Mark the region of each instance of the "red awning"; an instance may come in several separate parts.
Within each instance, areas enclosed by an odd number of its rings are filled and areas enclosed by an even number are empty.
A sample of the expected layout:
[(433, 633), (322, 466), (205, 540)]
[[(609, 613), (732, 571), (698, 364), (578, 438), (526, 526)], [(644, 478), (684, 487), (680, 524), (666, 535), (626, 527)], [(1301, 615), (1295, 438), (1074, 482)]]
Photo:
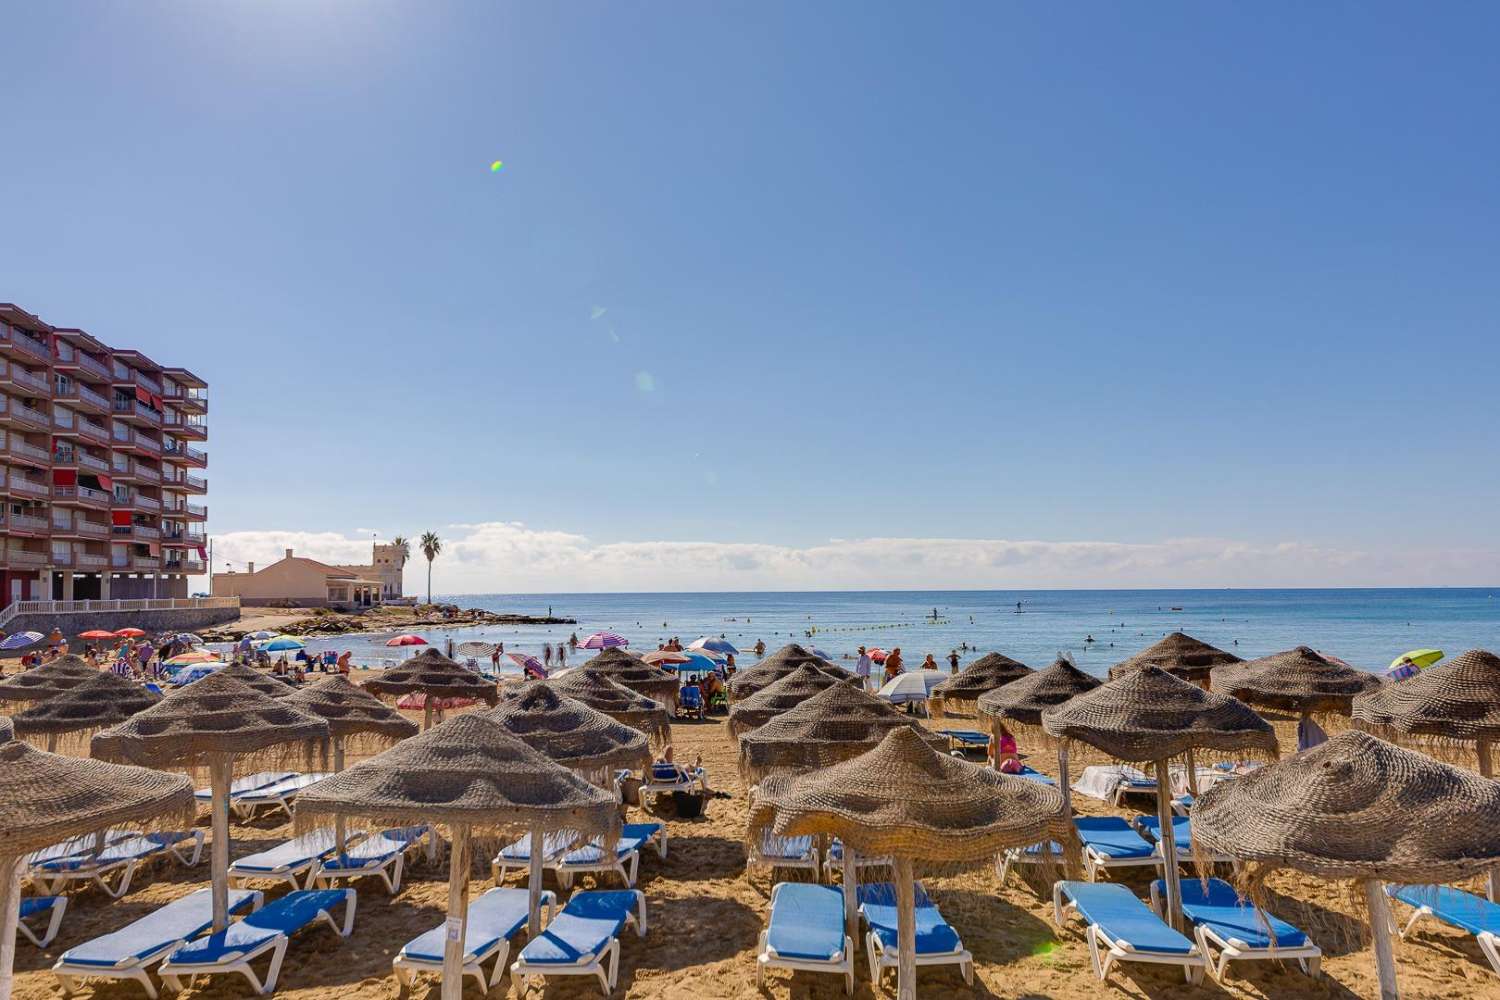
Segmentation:
[(207, 558), (205, 547), (201, 546), (197, 547), (198, 555), (200, 560), (206, 560)]
[(151, 405), (158, 410), (163, 410), (163, 400), (161, 396), (152, 394), (151, 399)]
[(102, 490), (112, 492), (113, 488), (112, 480), (109, 476), (99, 475), (96, 477), (99, 482)]
[(53, 484), (57, 486), (73, 486), (77, 484), (77, 474), (76, 470), (68, 469), (53, 469)]
[(137, 401), (150, 405), (152, 397), (150, 393), (144, 388), (138, 386), (134, 388)]
[(160, 547), (158, 543), (152, 542), (147, 545), (149, 554), (154, 557), (158, 557), (160, 554)]
[(132, 524), (132, 512), (128, 510), (113, 510), (111, 513), (112, 524), (116, 526), (128, 526)]

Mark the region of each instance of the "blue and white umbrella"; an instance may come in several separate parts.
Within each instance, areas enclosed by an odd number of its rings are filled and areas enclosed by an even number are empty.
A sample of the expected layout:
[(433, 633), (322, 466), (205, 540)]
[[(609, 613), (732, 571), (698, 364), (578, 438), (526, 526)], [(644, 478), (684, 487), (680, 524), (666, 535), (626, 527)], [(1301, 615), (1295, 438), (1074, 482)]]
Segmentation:
[(44, 640), (45, 636), (41, 633), (32, 631), (22, 631), (9, 635), (0, 641), (0, 650), (18, 650)]
[(248, 637), (254, 640), (261, 640), (275, 638), (279, 634), (269, 630), (264, 629), (249, 634)]
[(878, 697), (897, 704), (927, 700), (933, 687), (947, 679), (949, 675), (937, 670), (914, 670), (897, 675), (878, 690)]
[(260, 650), (267, 652), (275, 652), (302, 649), (307, 644), (302, 640), (289, 636), (281, 635), (273, 638), (259, 645)]
[(688, 662), (683, 663), (663, 664), (663, 666), (669, 666), (678, 672), (683, 673), (715, 672), (722, 660), (709, 656), (698, 650), (688, 650), (680, 654), (690, 658)]
[(832, 662), (833, 658), (830, 654), (818, 647), (809, 645), (804, 648), (813, 655), (821, 659)]
[(692, 651), (707, 651), (722, 654), (740, 655), (738, 649), (726, 639), (705, 636), (700, 638), (691, 644), (688, 649)]
[(221, 668), (224, 664), (201, 664), (182, 668), (170, 674), (169, 678), (172, 683), (179, 686), (186, 685), (210, 675)]

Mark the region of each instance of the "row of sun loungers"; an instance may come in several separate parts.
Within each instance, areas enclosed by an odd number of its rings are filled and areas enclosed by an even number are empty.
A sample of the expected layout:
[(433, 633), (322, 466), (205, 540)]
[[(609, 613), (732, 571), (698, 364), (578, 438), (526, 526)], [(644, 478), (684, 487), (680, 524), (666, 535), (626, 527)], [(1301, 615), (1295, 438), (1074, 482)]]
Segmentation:
[(193, 867), (201, 860), (204, 837), (203, 830), (131, 835), (111, 841), (98, 854), (90, 851), (32, 862), (28, 869), (29, 878), (45, 893), (56, 893), (70, 882), (93, 881), (112, 898), (119, 898), (129, 891), (135, 872), (145, 864), (170, 854), (186, 867)]
[[(326, 777), (326, 773), (301, 773), (285, 771), (268, 771), (256, 773), (234, 781), (230, 787), (230, 806), (240, 819), (248, 819), (260, 808), (280, 809), (290, 819), (292, 803), (300, 791)], [(212, 801), (211, 789), (198, 789), (195, 795), (199, 802), (206, 804)]]
[(337, 881), (373, 875), (380, 877), (391, 895), (399, 891), (406, 855), (420, 846), (432, 836), (430, 828), (424, 825), (389, 829), (370, 835), (361, 830), (346, 831), (343, 852), (339, 851), (334, 832), (328, 829), (317, 830), (258, 853), (237, 859), (227, 869), (232, 885), (254, 880), (285, 881), (294, 889), (333, 884)]
[[(586, 873), (616, 873), (628, 889), (634, 887), (638, 877), (641, 851), (654, 844), (659, 858), (665, 860), (668, 850), (668, 834), (663, 823), (651, 822), (623, 825), (613, 853), (607, 853), (600, 843), (578, 844), (576, 837), (566, 834), (549, 834), (543, 838), (543, 869), (554, 871), (562, 888), (570, 888), (574, 877)], [(492, 874), (497, 886), (512, 871), (529, 871), (531, 844), (528, 836), (504, 847), (492, 861)]]

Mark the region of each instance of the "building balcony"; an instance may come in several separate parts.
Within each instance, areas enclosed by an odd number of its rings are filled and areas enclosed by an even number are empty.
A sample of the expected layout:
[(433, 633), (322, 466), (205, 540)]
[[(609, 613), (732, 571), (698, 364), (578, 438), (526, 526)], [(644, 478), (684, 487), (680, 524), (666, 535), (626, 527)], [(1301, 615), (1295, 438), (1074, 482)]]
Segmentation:
[(21, 356), (35, 363), (51, 364), (54, 359), (52, 350), (48, 341), (26, 330), (0, 322), (0, 348), (11, 352), (13, 356)]
[(108, 414), (113, 412), (111, 401), (104, 395), (85, 385), (75, 383), (77, 393), (72, 397), (79, 407), (85, 409), (102, 414)]
[(0, 383), (8, 383), (13, 389), (22, 395), (50, 397), (53, 393), (52, 384), (45, 374), (40, 375), (32, 372), (18, 364), (11, 362), (0, 369)]
[(14, 495), (21, 495), (44, 498), (51, 497), (51, 487), (46, 481), (38, 479), (32, 479), (13, 472), (8, 478), (8, 489)]
[(50, 430), (52, 421), (50, 415), (45, 411), (21, 404), (12, 400), (6, 409), (6, 416), (14, 422), (18, 422), (45, 430)]
[(135, 494), (131, 499), (131, 506), (141, 509), (160, 513), (162, 505), (160, 500), (143, 494)]
[(130, 558), (130, 567), (135, 570), (149, 571), (154, 572), (159, 571), (161, 567), (161, 561), (159, 557), (143, 556), (136, 555)]
[(73, 523), (72, 512), (66, 508), (54, 507), (52, 511), (51, 524), (51, 531), (54, 536), (75, 534)]
[(185, 575), (203, 575), (206, 571), (205, 563), (201, 560), (180, 560), (182, 561), (164, 562), (162, 568), (163, 572)]
[(77, 418), (73, 411), (64, 407), (54, 406), (52, 413), (53, 429), (53, 434), (57, 436), (70, 437), (76, 435)]
[(54, 548), (50, 554), (50, 564), (54, 566), (72, 567), (74, 559), (71, 547), (63, 548)]
[(82, 517), (76, 517), (73, 522), (72, 533), (80, 535), (98, 538), (109, 538), (112, 532), (112, 525), (105, 522), (89, 520)]
[(81, 351), (76, 351), (73, 363), (81, 370), (88, 373), (96, 378), (108, 381), (112, 376), (109, 366), (104, 362), (97, 359), (91, 355)]
[(68, 505), (79, 505), (102, 509), (107, 509), (114, 505), (114, 497), (109, 493), (88, 487), (75, 485), (57, 485), (52, 488), (52, 496), (56, 502)]
[(49, 553), (30, 550), (13, 548), (5, 550), (5, 559), (9, 565), (19, 567), (45, 567), (48, 563)]
[(109, 447), (112, 442), (108, 429), (103, 425), (80, 416), (75, 422), (77, 434), (82, 439), (103, 447)]
[(159, 457), (162, 453), (162, 444), (159, 440), (148, 437), (138, 432), (133, 435), (131, 443), (136, 449)]
[(161, 536), (161, 529), (145, 524), (137, 523), (132, 525), (134, 537), (151, 540), (159, 540)]
[(75, 565), (81, 568), (98, 569), (108, 568), (110, 564), (109, 556), (92, 553), (76, 551), (74, 555)]
[(188, 440), (200, 441), (206, 441), (208, 434), (206, 422), (189, 420), (183, 423), (175, 429), (175, 433)]
[(147, 406), (136, 399), (124, 399), (116, 397), (112, 404), (112, 411), (118, 417), (133, 422), (149, 426), (161, 426), (164, 418), (160, 412)]
[(44, 536), (50, 533), (51, 528), (49, 520), (45, 517), (14, 513), (11, 513), (8, 518), (8, 528), (11, 533), (18, 534), (39, 535)]
[(184, 506), (182, 514), (186, 519), (194, 521), (201, 521), (206, 520), (208, 513), (208, 508), (204, 505), (199, 505), (188, 503)]
[(133, 463), (133, 469), (135, 477), (141, 480), (151, 482), (161, 482), (163, 477), (160, 471), (144, 464), (138, 461)]
[(175, 484), (176, 487), (189, 494), (196, 495), (201, 495), (207, 493), (208, 485), (205, 479), (195, 476), (187, 475)]
[(9, 434), (8, 439), (7, 449), (13, 457), (29, 460), (40, 465), (50, 465), (53, 456), (45, 448), (31, 444), (14, 434)]

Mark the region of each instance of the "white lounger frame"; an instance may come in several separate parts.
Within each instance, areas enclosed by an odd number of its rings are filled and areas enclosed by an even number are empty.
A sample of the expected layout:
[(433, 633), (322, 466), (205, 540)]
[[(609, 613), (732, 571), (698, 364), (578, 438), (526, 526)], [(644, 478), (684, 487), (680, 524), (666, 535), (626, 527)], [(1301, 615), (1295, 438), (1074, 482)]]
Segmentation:
[[(758, 944), (757, 967), (757, 988), (764, 989), (765, 973), (768, 968), (779, 968), (824, 973), (840, 973), (844, 976), (846, 994), (852, 994), (854, 989), (854, 942), (846, 933), (843, 938), (843, 949), (824, 962), (802, 958), (784, 958), (768, 945), (769, 927), (760, 932)], [(783, 883), (778, 883), (772, 892), (771, 905), (773, 914), (777, 896)]]
[[(1206, 970), (1215, 981), (1222, 981), (1228, 964), (1232, 961), (1257, 960), (1283, 960), (1296, 959), (1303, 972), (1313, 979), (1321, 978), (1321, 949), (1310, 941), (1300, 948), (1257, 948), (1237, 939), (1227, 939), (1207, 925), (1188, 920), (1193, 926), (1193, 935), (1199, 950), (1207, 961)], [(1153, 882), (1151, 889), (1151, 908), (1160, 915), (1165, 915), (1165, 903)], [(1215, 956), (1213, 948), (1219, 949), (1219, 956)]]
[[(618, 934), (610, 939), (601, 951), (591, 956), (584, 956), (572, 965), (542, 963), (531, 967), (520, 957), (511, 967), (512, 984), (517, 996), (524, 998), (530, 990), (530, 978), (540, 978), (544, 985), (547, 976), (566, 975), (596, 975), (607, 997), (617, 985), (620, 944)], [(630, 890), (636, 896), (636, 912), (627, 917), (626, 926), (634, 924), (638, 937), (644, 937), (647, 931), (646, 896), (639, 890)]]
[(1030, 854), (1023, 848), (1012, 848), (997, 854), (994, 861), (997, 876), (1002, 887), (1006, 882), (1011, 871), (1022, 865), (1041, 865), (1049, 861), (1060, 868), (1064, 862), (1064, 856), (1061, 852), (1044, 854)]
[[(884, 971), (888, 969), (895, 970), (899, 968), (899, 953), (894, 950), (887, 951), (877, 931), (870, 929), (865, 932), (865, 943), (872, 985), (878, 988)], [(973, 986), (973, 956), (961, 944), (955, 951), (938, 954), (918, 954), (915, 959), (916, 966), (933, 966), (957, 964), (967, 985)]]
[[(507, 858), (502, 851), (492, 859), (491, 868), (492, 880), (496, 886), (500, 886), (511, 871), (529, 872), (530, 858)], [(548, 867), (559, 857), (578, 846), (578, 837), (567, 842), (565, 846), (549, 851), (544, 851), (542, 862), (544, 869)], [(525, 842), (529, 845), (530, 841), (527, 837)], [(546, 841), (544, 837), (544, 850)]]
[[(1500, 976), (1500, 939), (1492, 932), (1484, 931), (1474, 936), (1481, 951), (1496, 974)], [(1413, 908), (1413, 913), (1403, 926), (1396, 928), (1394, 914), (1392, 920), (1392, 930), (1398, 933), (1400, 939), (1404, 941), (1415, 925), (1423, 918), (1431, 917), (1455, 930), (1463, 931), (1462, 928), (1455, 927), (1438, 917), (1430, 906), (1424, 904)], [(1411, 905), (1390, 895), (1391, 901)]]
[[(501, 938), (481, 953), (464, 955), (461, 976), (473, 976), (483, 994), (497, 986), (505, 973), (511, 942), (505, 938)], [(444, 967), (441, 961), (434, 962), (407, 957), (404, 950), (392, 961), (393, 972), (402, 990), (409, 990), (418, 974), (429, 973), (441, 976)], [(557, 898), (552, 890), (543, 890), (539, 897), (543, 915), (542, 926), (549, 924), (555, 915), (557, 907)], [(490, 975), (486, 977), (482, 965), (493, 957), (495, 961)]]
[[(1118, 962), (1137, 962), (1178, 966), (1182, 969), (1187, 983), (1194, 985), (1201, 982), (1207, 965), (1200, 945), (1194, 943), (1193, 950), (1184, 955), (1171, 955), (1135, 950), (1128, 941), (1116, 941), (1095, 924), (1089, 923), (1085, 929), (1085, 937), (1089, 947), (1094, 971), (1100, 980), (1104, 981), (1113, 965)], [(1076, 911), (1076, 904), (1070, 900), (1064, 905), (1062, 882), (1057, 882), (1053, 889), (1054, 919), (1059, 928), (1066, 927), (1066, 915)]]
[(682, 767), (686, 775), (683, 779), (674, 782), (662, 781), (651, 778), (644, 779), (640, 791), (641, 795), (669, 793), (675, 791), (691, 791), (696, 790), (708, 795), (707, 774), (706, 769)]
[[(566, 851), (544, 866), (553, 870), (561, 888), (567, 889), (571, 887), (574, 876), (592, 872), (598, 873), (607, 872), (617, 873), (623, 880), (626, 888), (634, 888), (637, 883), (641, 849), (637, 848), (622, 856), (616, 853), (612, 856), (602, 856), (598, 861), (571, 863), (565, 861)], [(660, 860), (665, 860), (668, 853), (668, 834), (664, 823), (641, 847), (649, 846), (654, 842)]]
[(64, 896), (52, 896), (53, 901), (52, 905), (47, 912), (49, 916), (46, 928), (39, 936), (25, 922), (18, 919), (17, 930), (38, 948), (45, 948), (56, 936), (60, 929), (68, 904), (68, 898)]
[(416, 837), (402, 850), (392, 855), (367, 859), (358, 868), (344, 868), (329, 870), (324, 867), (327, 862), (337, 856), (337, 852), (319, 859), (307, 879), (307, 887), (334, 887), (339, 880), (352, 880), (376, 874), (381, 879), (390, 895), (396, 895), (400, 890), (406, 856), (427, 842), (429, 861), (435, 852), (431, 839), (435, 836), (431, 827), (426, 827), (422, 833)]
[[(192, 964), (174, 964), (169, 961), (163, 963), (160, 970), (165, 988), (178, 993), (198, 975), (232, 974), (237, 973), (245, 977), (259, 996), (274, 992), (284, 958), (292, 936), (284, 931), (234, 958), (226, 958), (214, 963)], [(342, 938), (347, 938), (352, 933), (358, 894), (351, 888), (346, 888), (344, 902), (345, 916), (341, 926), (326, 909), (320, 910), (313, 922), (324, 921)], [(264, 983), (257, 977), (250, 964), (268, 951), (272, 953)]]
[[(69, 882), (93, 880), (111, 899), (118, 899), (128, 892), (136, 871), (145, 865), (169, 853), (186, 867), (196, 866), (200, 861), (205, 838), (203, 829), (189, 830), (187, 837), (136, 858), (122, 859), (100, 865), (93, 859), (75, 869), (62, 871), (34, 871), (31, 879), (45, 894), (54, 895)], [(120, 880), (112, 889), (107, 878), (117, 871), (121, 872)], [(191, 843), (191, 853), (184, 852)]]
[[(274, 869), (235, 869), (241, 860), (232, 863), (227, 871), (231, 887), (243, 887), (246, 882), (253, 880), (289, 883), (293, 890), (304, 888), (311, 889), (320, 870), (322, 861), (334, 850), (330, 848), (315, 857), (298, 859), (296, 863), (281, 865)], [(345, 848), (367, 836), (367, 830), (346, 831), (345, 838)], [(306, 877), (300, 885), (298, 880), (305, 872)]]
[[(871, 857), (855, 852), (853, 856), (856, 872), (871, 868), (887, 868), (893, 866), (893, 860), (890, 856)], [(842, 873), (843, 867), (842, 857), (836, 859), (831, 846), (822, 859), (821, 869), (825, 881), (832, 884), (835, 873)], [(841, 844), (841, 851), (848, 849)]]
[[(758, 843), (750, 847), (747, 862), (747, 874), (750, 867), (757, 866), (770, 868), (805, 869), (812, 871), (814, 882), (820, 882), (822, 869), (821, 857), (816, 838), (810, 841), (809, 850), (797, 857), (768, 856), (763, 853), (762, 845)], [(778, 840), (784, 840), (790, 838), (772, 838)]]
[[(187, 942), (187, 939), (177, 939), (143, 957), (124, 959), (112, 966), (84, 965), (70, 965), (61, 959), (52, 967), (52, 971), (58, 978), (65, 997), (73, 995), (77, 988), (77, 980), (89, 978), (114, 979), (129, 979), (137, 982), (142, 986), (150, 1000), (157, 1000), (159, 993), (147, 970)], [(263, 892), (252, 890), (252, 903), (247, 913), (260, 909), (264, 900)], [(230, 921), (241, 919), (244, 914), (230, 913)]]

